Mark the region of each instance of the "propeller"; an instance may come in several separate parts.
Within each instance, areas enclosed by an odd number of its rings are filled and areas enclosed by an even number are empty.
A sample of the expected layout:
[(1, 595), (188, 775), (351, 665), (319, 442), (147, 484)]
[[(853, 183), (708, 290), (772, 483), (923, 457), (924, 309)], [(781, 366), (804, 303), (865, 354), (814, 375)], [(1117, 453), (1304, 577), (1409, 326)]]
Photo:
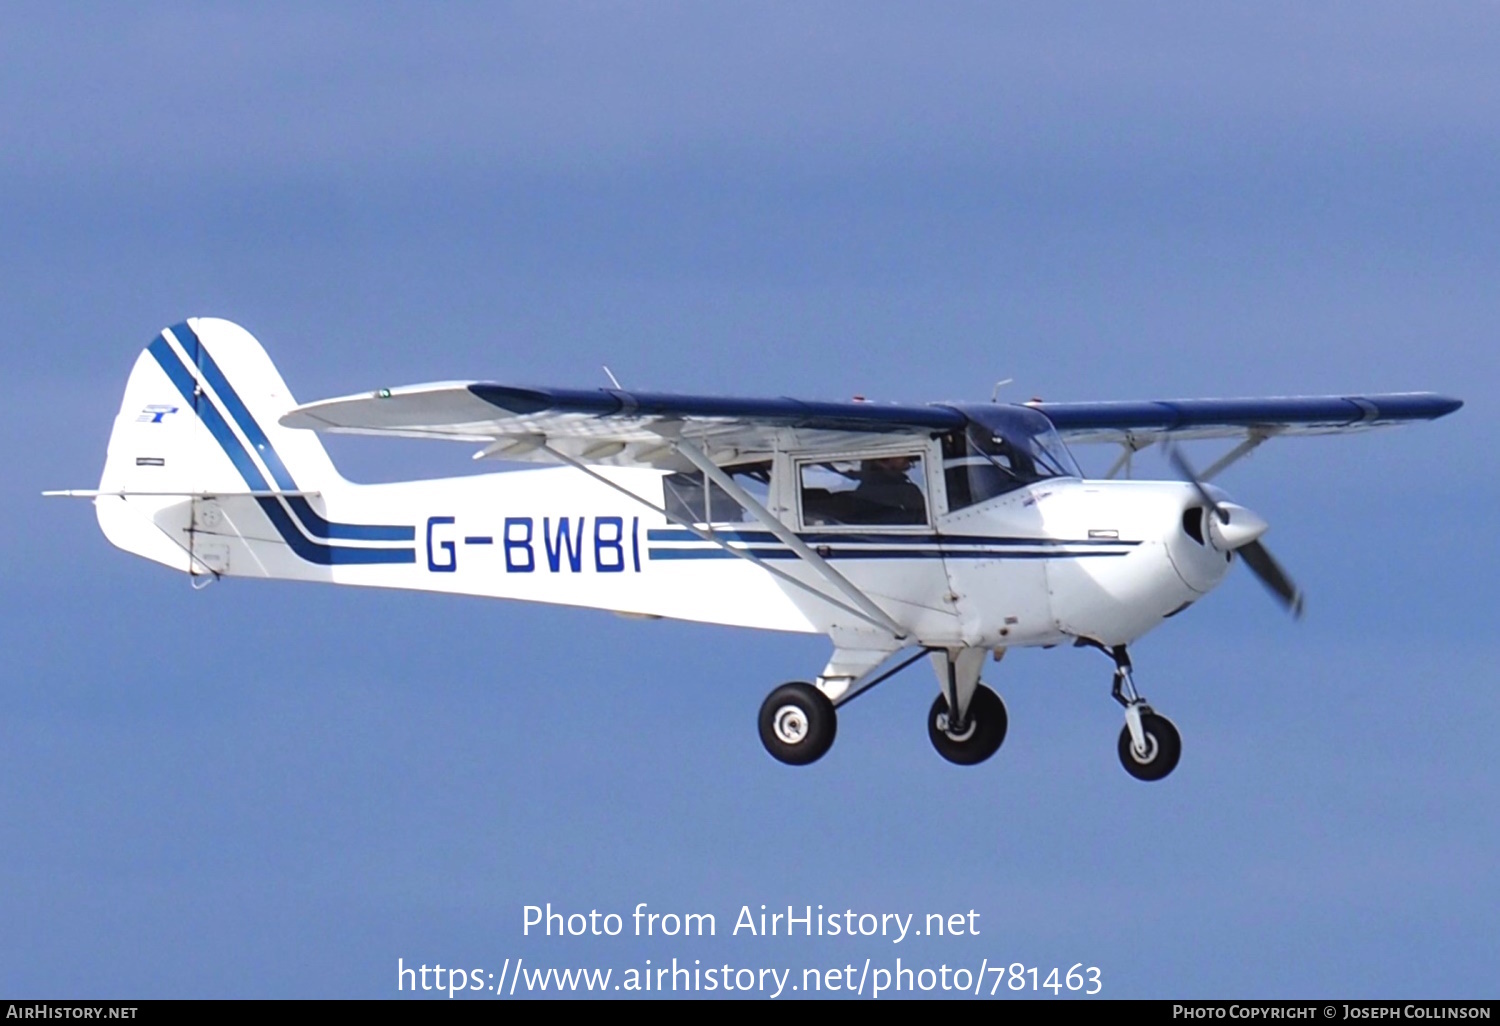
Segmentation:
[(1179, 475), (1195, 488), (1206, 507), (1213, 515), (1205, 518), (1207, 541), (1222, 553), (1237, 552), (1251, 571), (1294, 618), (1300, 618), (1304, 611), (1304, 595), (1259, 539), (1269, 527), (1266, 521), (1244, 507), (1216, 499), (1176, 445), (1167, 445), (1166, 454)]

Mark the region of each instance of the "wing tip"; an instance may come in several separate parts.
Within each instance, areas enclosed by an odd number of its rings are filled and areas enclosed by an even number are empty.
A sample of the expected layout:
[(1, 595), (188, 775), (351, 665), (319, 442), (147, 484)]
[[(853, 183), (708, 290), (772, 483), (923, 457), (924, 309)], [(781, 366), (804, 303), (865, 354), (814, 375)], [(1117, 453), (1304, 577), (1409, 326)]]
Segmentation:
[(1464, 407), (1464, 401), (1455, 397), (1429, 392), (1379, 395), (1364, 397), (1351, 397), (1351, 401), (1370, 404), (1375, 409), (1375, 419), (1386, 421), (1435, 420), (1451, 414)]
[(1434, 420), (1458, 411), (1465, 405), (1463, 400), (1454, 397), (1438, 395), (1434, 397), (1437, 411), (1434, 415)]

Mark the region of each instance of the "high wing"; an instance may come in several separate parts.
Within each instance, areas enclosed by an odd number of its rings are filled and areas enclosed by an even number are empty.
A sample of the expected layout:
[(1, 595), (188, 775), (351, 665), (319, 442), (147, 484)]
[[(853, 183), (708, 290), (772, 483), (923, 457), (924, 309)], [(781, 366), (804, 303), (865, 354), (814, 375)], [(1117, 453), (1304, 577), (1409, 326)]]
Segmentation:
[(808, 401), (786, 398), (755, 399), (631, 392), (614, 389), (579, 390), (519, 387), (483, 382), (451, 382), (388, 389), (298, 406), (280, 418), (284, 426), (336, 433), (448, 439), (485, 445), (476, 457), (555, 463), (557, 452), (589, 464), (684, 469), (686, 465), (675, 444), (683, 440), (700, 448), (718, 463), (791, 449), (844, 449), (866, 447), (883, 437), (927, 436), (963, 427), (969, 419), (955, 407)]
[[(592, 389), (530, 388), (483, 382), (448, 382), (387, 389), (301, 405), (280, 418), (284, 426), (324, 432), (446, 439), (484, 445), (476, 457), (556, 463), (559, 454), (589, 464), (685, 469), (676, 441), (693, 443), (717, 463), (793, 449), (847, 449), (877, 443), (883, 437), (929, 436), (985, 421), (983, 411), (996, 406), (962, 403), (921, 405), (718, 397)], [(1444, 416), (1462, 407), (1461, 401), (1428, 392), (1374, 395), (1072, 403), (1032, 402), (1024, 406), (1046, 416), (1066, 440), (1073, 443), (1114, 442), (1136, 451), (1163, 439), (1241, 437), (1256, 442), (1272, 436), (1340, 433)]]
[(1139, 449), (1166, 438), (1190, 439), (1344, 433), (1417, 420), (1433, 420), (1458, 410), (1462, 401), (1431, 393), (1396, 393), (1365, 396), (1328, 396), (1109, 402), (1033, 402), (1026, 405), (1046, 415), (1069, 443), (1113, 442)]

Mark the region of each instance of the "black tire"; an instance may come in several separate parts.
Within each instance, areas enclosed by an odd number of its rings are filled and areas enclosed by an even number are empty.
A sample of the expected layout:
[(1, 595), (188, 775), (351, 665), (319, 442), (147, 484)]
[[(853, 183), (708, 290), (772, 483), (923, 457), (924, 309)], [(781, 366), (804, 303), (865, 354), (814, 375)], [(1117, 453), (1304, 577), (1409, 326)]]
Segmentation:
[(832, 745), (836, 735), (837, 717), (832, 701), (817, 688), (807, 683), (795, 682), (782, 685), (773, 691), (762, 704), (759, 715), (759, 733), (766, 750), (776, 759), (789, 765), (806, 765), (822, 757)]
[(1143, 730), (1146, 735), (1149, 750), (1146, 758), (1142, 759), (1135, 751), (1128, 726), (1122, 728), (1118, 744), (1118, 754), (1122, 765), (1129, 774), (1138, 779), (1146, 781), (1161, 780), (1171, 773), (1178, 763), (1181, 753), (1181, 739), (1178, 731), (1171, 721), (1153, 712), (1143, 711), (1141, 717)]
[(977, 687), (970, 702), (965, 733), (957, 737), (947, 731), (949, 708), (946, 696), (940, 694), (930, 708), (928, 725), (930, 740), (939, 754), (949, 761), (961, 765), (975, 765), (989, 759), (1001, 746), (1008, 730), (1008, 715), (1002, 699), (995, 691), (982, 684)]

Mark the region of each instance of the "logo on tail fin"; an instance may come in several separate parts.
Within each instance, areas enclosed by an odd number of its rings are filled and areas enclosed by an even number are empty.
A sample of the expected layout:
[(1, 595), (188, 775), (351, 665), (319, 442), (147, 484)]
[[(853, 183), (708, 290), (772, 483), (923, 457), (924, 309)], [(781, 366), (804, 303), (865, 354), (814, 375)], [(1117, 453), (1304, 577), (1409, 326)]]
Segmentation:
[(135, 420), (139, 423), (161, 424), (165, 416), (178, 412), (178, 407), (166, 404), (148, 404), (142, 411)]

